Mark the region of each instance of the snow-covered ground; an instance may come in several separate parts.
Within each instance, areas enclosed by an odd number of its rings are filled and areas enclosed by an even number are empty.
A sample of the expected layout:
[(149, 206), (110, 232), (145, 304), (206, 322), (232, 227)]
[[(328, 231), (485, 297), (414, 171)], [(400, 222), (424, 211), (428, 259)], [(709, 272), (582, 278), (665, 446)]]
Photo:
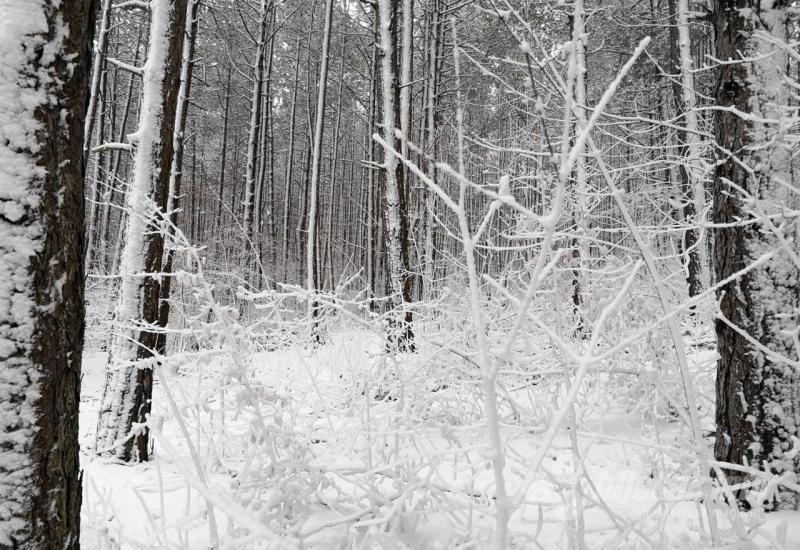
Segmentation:
[[(84, 475), (83, 547), (91, 550), (118, 548), (209, 548), (218, 536), (220, 548), (491, 548), (495, 491), (477, 373), (470, 364), (421, 331), (419, 353), (392, 358), (384, 354), (379, 339), (367, 332), (341, 329), (319, 350), (297, 348), (253, 354), (245, 367), (247, 379), (226, 358), (208, 358), (157, 374), (153, 414), (164, 419), (154, 461), (133, 465), (110, 463), (90, 455), (106, 356), (98, 352), (85, 353), (81, 417)], [(512, 548), (559, 548), (591, 548), (709, 548), (707, 511), (699, 496), (704, 494), (680, 416), (648, 409), (636, 400), (636, 383), (621, 384), (611, 375), (597, 375), (582, 389), (576, 412), (578, 430), (560, 430), (534, 477), (529, 472), (563, 388), (545, 378), (508, 375), (500, 392), (503, 435), (506, 442), (506, 482), (510, 495), (521, 497), (510, 524)], [(723, 504), (715, 512), (723, 540), (731, 542), (745, 536), (749, 526), (761, 525), (750, 544), (745, 540), (725, 548), (800, 548), (800, 514), (786, 512), (736, 520), (741, 532), (735, 536)], [(698, 348), (692, 356), (695, 372), (707, 372), (715, 359), (712, 350)], [(712, 426), (705, 406), (704, 428)], [(167, 388), (177, 407), (170, 408)], [(186, 431), (175, 420), (178, 410)]]

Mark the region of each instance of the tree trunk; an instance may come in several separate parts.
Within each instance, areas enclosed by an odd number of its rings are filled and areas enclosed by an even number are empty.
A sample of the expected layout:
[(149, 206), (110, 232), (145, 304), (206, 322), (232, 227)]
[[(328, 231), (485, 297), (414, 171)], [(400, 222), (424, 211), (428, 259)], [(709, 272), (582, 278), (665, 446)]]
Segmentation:
[[(327, 0), (326, 5), (325, 19), (318, 92), (311, 165), (311, 177), (309, 181), (308, 200), (308, 213), (306, 259), (306, 287), (309, 294), (315, 293), (318, 289), (317, 257), (316, 234), (318, 223), (318, 193), (320, 174), (322, 142), (324, 130), (324, 120), (330, 40), (332, 21), (333, 0)], [(316, 300), (308, 299), (308, 317), (311, 322), (318, 314)], [(318, 338), (317, 331), (313, 330), (314, 338)]]
[(294, 163), (295, 123), (296, 123), (297, 101), (301, 42), (299, 32), (296, 42), (296, 55), (295, 59), (290, 120), (288, 132), (289, 143), (288, 148), (285, 167), (283, 216), (282, 235), (282, 261), (283, 281), (288, 283), (289, 279), (289, 270), (288, 266), (289, 254), (289, 235), (290, 213), (292, 182)]
[[(588, 199), (589, 194), (585, 158), (585, 150), (581, 150), (575, 165), (574, 202), (572, 206), (573, 225), (576, 235), (572, 243), (573, 250), (572, 295), (574, 335), (583, 338), (587, 336), (582, 310), (583, 294), (586, 291), (582, 268), (590, 261), (590, 251), (588, 246), (589, 230), (588, 214), (589, 210)], [(587, 99), (586, 88), (586, 60), (584, 10), (583, 0), (576, 0), (573, 9), (571, 30), (575, 54), (575, 68), (574, 99), (582, 118), (584, 118)], [(579, 132), (578, 125), (575, 124), (575, 134)]]
[[(717, 72), (717, 102), (727, 110), (716, 110), (715, 133), (720, 152), (730, 151), (737, 156), (720, 158), (714, 180), (714, 224), (725, 224), (715, 228), (715, 269), (718, 282), (750, 266), (765, 253), (778, 251), (770, 261), (741, 275), (721, 288), (721, 309), (716, 324), (719, 358), (717, 366), (716, 458), (721, 461), (747, 465), (779, 475), (799, 474), (798, 459), (788, 455), (799, 432), (797, 419), (800, 412), (800, 371), (786, 361), (798, 361), (798, 350), (788, 335), (796, 330), (800, 299), (800, 239), (796, 221), (781, 215), (800, 206), (791, 171), (791, 146), (785, 139), (789, 90), (784, 83), (788, 46), (782, 51), (767, 38), (786, 44), (787, 2), (775, 2), (770, 9), (756, 0), (716, 0), (714, 9), (719, 59), (748, 61), (719, 65)], [(779, 488), (778, 508), (797, 508), (799, 494)], [(733, 484), (749, 480), (747, 475), (728, 469), (728, 482)], [(745, 490), (737, 495), (747, 507)]]
[(0, 107), (0, 205), (0, 374), (0, 548), (55, 550), (79, 548), (81, 485), (78, 437), (78, 414), (84, 322), (83, 279), (83, 135), (95, 10), (92, 0), (33, 1), (17, 0), (0, 5), (0, 58), (5, 63), (0, 74), (0, 89), (11, 90)]
[[(106, 177), (106, 193), (104, 197), (104, 206), (101, 224), (104, 246), (99, 247), (99, 265), (106, 268), (107, 273), (116, 273), (115, 265), (118, 259), (116, 253), (112, 258), (112, 265), (108, 265), (107, 251), (110, 238), (112, 210), (116, 210), (112, 207), (114, 196), (114, 186), (119, 177), (123, 151), (114, 149), (111, 168)], [(127, 130), (128, 120), (134, 101), (134, 89), (137, 76), (130, 72), (125, 105), (116, 141), (122, 142)], [(138, 29), (134, 59), (134, 64), (138, 64), (139, 59), (142, 30)], [(120, 221), (119, 226), (123, 227), (124, 213), (120, 212)]]
[(109, 37), (111, 30), (111, 20), (112, 0), (103, 0), (101, 11), (100, 26), (97, 44), (93, 52), (94, 56), (92, 73), (91, 88), (84, 129), (83, 151), (84, 163), (88, 163), (88, 158), (91, 145), (91, 138), (96, 120), (97, 103), (102, 85), (102, 77), (104, 73), (104, 63), (107, 52), (109, 41)]
[[(433, 10), (430, 15), (427, 88), (426, 101), (426, 129), (425, 138), (426, 152), (431, 159), (436, 159), (438, 154), (436, 129), (437, 125), (438, 84), (440, 76), (438, 69), (438, 53), (440, 40), (439, 5), (439, 0), (434, 0)], [(435, 206), (435, 200), (434, 193), (426, 186), (424, 194), (424, 260), (421, 295), (425, 299), (433, 298), (434, 266), (434, 222), (433, 210)], [(437, 173), (435, 162), (427, 160), (427, 174), (431, 181), (437, 182)]]
[[(199, 21), (197, 13), (200, 0), (188, 0), (186, 26), (186, 31), (183, 44), (179, 93), (176, 108), (176, 126), (173, 135), (173, 154), (171, 166), (166, 210), (172, 226), (177, 226), (178, 220), (177, 211), (181, 192), (185, 131), (191, 94), (194, 53)], [(163, 266), (163, 275), (160, 291), (159, 320), (159, 327), (163, 329), (168, 326), (170, 311), (170, 300), (173, 264), (173, 249), (168, 247), (164, 250)], [(158, 353), (164, 353), (166, 346), (166, 331), (158, 334), (155, 348)], [(174, 227), (166, 227), (169, 235), (174, 235)]]
[(251, 102), (246, 171), (245, 176), (244, 223), (244, 249), (253, 255), (252, 261), (246, 257), (242, 264), (245, 274), (245, 278), (253, 282), (250, 267), (258, 262), (256, 242), (257, 238), (257, 219), (255, 215), (258, 172), (258, 164), (259, 138), (262, 122), (263, 95), (266, 49), (267, 25), (269, 21), (269, 12), (266, 0), (260, 0), (260, 25), (257, 40), (255, 65), (253, 69), (253, 86)]
[[(677, 115), (683, 119), (681, 128), (677, 132), (679, 161), (677, 169), (682, 195), (681, 200), (684, 204), (683, 216), (688, 224), (696, 223), (701, 220), (705, 206), (705, 193), (702, 178), (702, 169), (696, 166), (700, 156), (698, 131), (699, 127), (697, 114), (695, 110), (696, 98), (692, 68), (690, 35), (688, 17), (688, 0), (670, 0), (670, 55), (673, 71), (680, 73), (680, 80), (672, 79), (672, 87)], [(707, 261), (704, 244), (700, 240), (700, 233), (698, 229), (689, 229), (685, 232), (683, 246), (689, 295), (694, 296), (703, 291), (705, 265)]]
[(231, 79), (232, 69), (229, 66), (226, 80), (224, 106), (223, 109), (223, 128), (220, 157), (221, 155), (218, 189), (218, 202), (216, 225), (217, 236), (219, 237), (223, 218), (224, 194), (226, 170), (228, 136), (229, 126), (229, 118), (231, 94)]
[[(94, 250), (97, 245), (93, 242), (96, 231), (97, 208), (100, 201), (101, 187), (101, 179), (100, 172), (101, 156), (98, 152), (94, 157), (92, 164), (91, 187), (89, 194), (89, 209), (87, 223), (87, 234), (84, 270), (86, 276), (91, 271), (94, 257)], [(98, 93), (100, 97), (100, 106), (99, 113), (100, 123), (97, 127), (97, 145), (102, 144), (105, 140), (105, 127), (103, 120), (107, 106), (105, 95), (106, 79), (105, 68), (102, 64), (95, 69), (103, 73), (99, 78)], [(88, 169), (89, 161), (89, 156), (84, 154), (84, 163)], [(91, 141), (91, 135), (83, 138)]]
[(405, 306), (410, 301), (411, 281), (407, 269), (408, 247), (408, 230), (405, 192), (402, 179), (403, 171), (399, 169), (395, 149), (395, 130), (400, 113), (397, 99), (398, 91), (396, 74), (397, 12), (397, 4), (389, 0), (379, 0), (379, 23), (381, 71), (381, 91), (383, 111), (383, 138), (385, 142), (383, 170), (385, 174), (384, 212), (386, 223), (386, 235), (388, 279), (393, 305), (398, 311), (398, 317), (395, 321), (389, 343), (401, 351), (413, 351), (412, 312)]
[(153, 363), (139, 364), (154, 357), (158, 332), (150, 328), (159, 322), (160, 274), (162, 268), (163, 236), (159, 229), (161, 213), (166, 209), (173, 149), (173, 137), (179, 85), (179, 72), (187, 5), (186, 0), (152, 0), (149, 54), (144, 69), (144, 83), (139, 127), (135, 136), (136, 144), (133, 181), (125, 203), (129, 212), (120, 268), (121, 288), (115, 313), (116, 331), (113, 337), (97, 429), (96, 452), (126, 461), (148, 459), (148, 431), (145, 424), (151, 408)]

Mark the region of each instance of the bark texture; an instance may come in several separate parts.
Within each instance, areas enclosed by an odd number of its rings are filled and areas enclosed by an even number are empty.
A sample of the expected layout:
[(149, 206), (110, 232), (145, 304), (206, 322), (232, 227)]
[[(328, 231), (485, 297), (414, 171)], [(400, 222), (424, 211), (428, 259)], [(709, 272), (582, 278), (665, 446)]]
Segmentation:
[(24, 61), (19, 66), (0, 67), (0, 92), (15, 91), (0, 107), (0, 120), (12, 115), (19, 127), (0, 126), (0, 293), (0, 549), (78, 549), (81, 490), (78, 438), (78, 414), (83, 336), (83, 134), (94, 11), (92, 0), (63, 0), (59, 2), (7, 3), (0, 7), (1, 29), (21, 16), (19, 24), (32, 31), (24, 35), (21, 42), (3, 44), (2, 53)]
[[(185, 148), (184, 137), (189, 108), (194, 61), (194, 54), (199, 22), (197, 12), (199, 5), (199, 0), (188, 0), (187, 8), (186, 33), (183, 45), (183, 58), (181, 64), (180, 86), (176, 108), (176, 126), (173, 136), (173, 151), (166, 210), (169, 214), (172, 225), (177, 226), (178, 222), (178, 210), (181, 192), (183, 163)], [(164, 276), (161, 280), (159, 314), (159, 326), (163, 329), (168, 326), (170, 314), (170, 302), (174, 251), (168, 247), (164, 252), (163, 267)], [(158, 334), (156, 342), (156, 351), (163, 354), (166, 349), (166, 331)], [(172, 233), (172, 227), (168, 231)]]
[[(724, 110), (716, 111), (716, 139), (722, 155), (716, 171), (714, 185), (714, 223), (733, 225), (716, 228), (714, 267), (719, 281), (747, 267), (767, 252), (779, 250), (772, 259), (721, 288), (721, 316), (716, 322), (718, 349), (716, 432), (715, 453), (717, 460), (750, 466), (792, 478), (798, 473), (798, 460), (787, 455), (797, 435), (800, 410), (800, 371), (785, 360), (798, 361), (798, 352), (789, 333), (796, 330), (800, 291), (799, 272), (795, 259), (800, 251), (797, 218), (782, 218), (785, 209), (798, 208), (798, 189), (791, 172), (791, 146), (786, 142), (788, 93), (784, 78), (787, 65), (787, 54), (765, 37), (781, 42), (785, 39), (787, 2), (768, 3), (751, 0), (717, 0), (714, 7), (718, 57), (723, 60), (747, 59), (741, 63), (725, 63), (718, 68), (717, 102)], [(789, 491), (780, 491), (776, 505), (781, 508), (796, 508), (799, 496)], [(744, 474), (728, 470), (728, 482), (733, 484), (749, 480)], [(747, 490), (737, 495), (747, 507)]]
[(125, 205), (129, 212), (121, 268), (122, 283), (115, 316), (117, 327), (113, 340), (99, 417), (96, 443), (98, 452), (126, 461), (135, 460), (146, 461), (149, 455), (149, 435), (145, 423), (151, 409), (154, 357), (158, 342), (160, 287), (164, 242), (159, 226), (161, 217), (155, 214), (166, 209), (173, 149), (173, 137), (180, 80), (179, 72), (187, 7), (187, 0), (151, 0), (152, 17), (150, 49), (144, 71), (144, 88), (134, 163), (134, 180)]
[[(686, 64), (692, 60), (683, 54), (690, 49), (690, 37), (685, 12), (685, 0), (669, 0), (670, 22), (670, 59), (673, 73), (682, 77), (672, 79), (672, 91), (676, 108), (676, 115), (682, 119), (681, 124), (676, 133), (678, 145), (677, 154), (680, 160), (676, 168), (683, 205), (682, 214), (686, 222), (693, 223), (703, 213), (697, 208), (703, 204), (703, 182), (691, 165), (693, 161), (690, 143), (697, 147), (697, 116), (694, 112), (694, 86), (692, 74)], [(682, 245), (689, 296), (695, 296), (703, 291), (703, 266), (701, 253), (703, 244), (699, 242), (699, 230), (691, 228), (685, 231)]]
[(385, 228), (387, 280), (387, 295), (392, 296), (392, 306), (398, 310), (398, 319), (392, 321), (390, 344), (401, 351), (415, 351), (412, 325), (413, 315), (407, 306), (412, 300), (413, 280), (409, 272), (409, 243), (408, 198), (403, 168), (392, 149), (396, 149), (395, 129), (401, 125), (400, 88), (397, 76), (399, 61), (397, 43), (399, 20), (399, 2), (380, 0), (378, 5), (380, 48), (378, 52), (381, 68), (381, 90), (383, 125), (383, 137), (388, 146), (384, 153), (384, 180), (385, 186), (383, 210)]

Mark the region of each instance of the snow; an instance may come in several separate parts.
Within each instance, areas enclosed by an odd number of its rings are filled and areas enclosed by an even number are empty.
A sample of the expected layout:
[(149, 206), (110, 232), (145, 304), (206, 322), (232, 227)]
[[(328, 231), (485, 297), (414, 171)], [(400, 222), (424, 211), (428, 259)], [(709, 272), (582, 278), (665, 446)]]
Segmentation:
[[(44, 175), (43, 169), (36, 166), (36, 156), (39, 148), (36, 137), (39, 125), (34, 115), (35, 110), (48, 101), (47, 92), (52, 79), (46, 67), (60, 47), (59, 35), (48, 45), (46, 35), (49, 29), (43, 2), (39, 0), (0, 0), (0, 86), (0, 546), (13, 544), (11, 536), (28, 528), (21, 518), (30, 504), (33, 471), (27, 453), (36, 431), (39, 372), (27, 356), (35, 329), (33, 289), (28, 271), (31, 259), (41, 248), (42, 228), (33, 214), (39, 205), (39, 181)], [(35, 48), (43, 48), (43, 54), (37, 66)]]
[(138, 355), (138, 328), (134, 325), (141, 321), (143, 296), (142, 287), (146, 253), (151, 233), (148, 227), (158, 208), (154, 201), (155, 186), (158, 178), (158, 160), (161, 148), (159, 133), (163, 115), (162, 94), (172, 6), (168, 0), (151, 0), (151, 21), (149, 51), (143, 70), (143, 88), (139, 122), (135, 137), (128, 136), (137, 143), (134, 162), (133, 181), (126, 195), (127, 223), (120, 267), (121, 288), (114, 316), (118, 323), (126, 328), (115, 333), (112, 340), (108, 371), (109, 383), (104, 396), (103, 413), (98, 422), (101, 428), (98, 438), (98, 449), (110, 448), (127, 434), (128, 428), (119, 415), (132, 409), (133, 387), (136, 377), (136, 369), (130, 365)]
[[(438, 343), (444, 333), (418, 330), (418, 354), (387, 357), (380, 340), (372, 333), (340, 325), (327, 344), (313, 351), (298, 347), (254, 354), (249, 361), (250, 380), (261, 400), (254, 400), (224, 382), (226, 360), (184, 365), (168, 381), (208, 475), (208, 485), (216, 503), (221, 548), (291, 548), (301, 539), (304, 548), (455, 548), (467, 543), (479, 548), (491, 548), (494, 488), (485, 423), (476, 407), (480, 389), (468, 380), (477, 374), (459, 370), (459, 362)], [(592, 405), (577, 434), (582, 456), (575, 458), (567, 430), (559, 430), (551, 445), (544, 449), (542, 467), (522, 496), (510, 520), (510, 548), (561, 548), (575, 531), (574, 502), (581, 491), (586, 548), (708, 548), (704, 514), (697, 501), (706, 493), (698, 482), (687, 445), (687, 427), (666, 415), (647, 416), (615, 397), (615, 383), (608, 376), (591, 375)], [(154, 412), (164, 422), (153, 462), (127, 466), (85, 455), (83, 543), (84, 548), (207, 548), (209, 533), (205, 504), (190, 473), (188, 447), (166, 405), (162, 377), (156, 383)], [(530, 457), (541, 451), (550, 412), (534, 409), (550, 389), (524, 384), (510, 393), (531, 424), (515, 423), (507, 404), (501, 403), (509, 488), (517, 490), (530, 470)], [(800, 544), (800, 514), (787, 513), (742, 517), (754, 527), (754, 548), (771, 548), (768, 536), (792, 549)], [(86, 352), (82, 410), (81, 439), (89, 449), (105, 360), (104, 354)], [(255, 401), (274, 404), (267, 427), (274, 443), (251, 442)], [(696, 347), (689, 359), (696, 376), (714, 366), (715, 352)], [(550, 355), (540, 341), (528, 346), (540, 362)], [(731, 529), (723, 506), (716, 511), (722, 529)], [(221, 421), (220, 392), (228, 392), (225, 419)], [(276, 462), (255, 450), (278, 453)], [(253, 526), (261, 524), (262, 534), (251, 537)], [(702, 376), (704, 388), (712, 379)]]

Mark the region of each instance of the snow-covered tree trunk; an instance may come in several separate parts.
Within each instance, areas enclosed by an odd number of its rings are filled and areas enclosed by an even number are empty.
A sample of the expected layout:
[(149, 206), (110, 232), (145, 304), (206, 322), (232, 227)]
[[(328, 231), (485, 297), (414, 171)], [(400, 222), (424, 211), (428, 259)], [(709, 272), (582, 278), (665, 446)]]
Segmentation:
[[(403, 0), (402, 7), (403, 22), (402, 31), (401, 58), (400, 93), (400, 128), (403, 138), (401, 145), (401, 151), (404, 157), (408, 157), (408, 147), (407, 142), (411, 139), (410, 130), (411, 104), (412, 78), (413, 44), (413, 36), (414, 4), (413, 0)], [(406, 174), (405, 167), (401, 166), (404, 174)], [(407, 175), (404, 175), (404, 181), (408, 179)]]
[[(273, 124), (271, 102), (272, 74), (274, 65), (273, 61), (275, 21), (275, 10), (270, 4), (268, 24), (265, 34), (265, 40), (263, 82), (261, 97), (261, 120), (259, 125), (258, 152), (258, 168), (255, 183), (254, 208), (254, 216), (251, 231), (251, 236), (253, 248), (253, 257), (251, 279), (256, 289), (262, 289), (265, 282), (264, 253), (265, 241), (269, 244), (271, 251), (274, 247), (271, 209), (274, 201), (272, 192), (274, 181), (274, 149), (272, 139), (273, 135), (272, 128)], [(264, 214), (267, 214), (269, 240), (264, 238)], [(270, 196), (269, 205), (265, 213), (265, 199)], [(269, 259), (274, 260), (272, 252)]]
[[(309, 181), (308, 214), (306, 256), (306, 287), (309, 294), (315, 293), (317, 289), (316, 235), (318, 222), (318, 193), (321, 163), (322, 142), (324, 130), (325, 115), (325, 102), (327, 90), (330, 40), (333, 12), (333, 0), (327, 0), (326, 5), (318, 92), (317, 97), (316, 115), (312, 148), (311, 177)], [(317, 304), (315, 300), (308, 299), (308, 315), (310, 320), (317, 315)], [(313, 337), (317, 337), (316, 331)]]
[[(722, 287), (720, 309), (716, 323), (718, 350), (716, 432), (715, 455), (718, 460), (767, 470), (794, 480), (800, 470), (796, 451), (800, 413), (800, 371), (798, 367), (798, 316), (800, 312), (800, 233), (796, 216), (786, 217), (786, 213), (800, 209), (800, 192), (791, 172), (792, 146), (787, 138), (792, 122), (788, 85), (785, 81), (789, 47), (786, 33), (788, 2), (772, 2), (716, 0), (714, 8), (718, 56), (722, 61), (717, 74), (716, 138), (721, 157), (715, 174), (714, 195), (715, 249), (714, 265), (719, 282), (747, 267), (768, 252), (776, 256)], [(778, 507), (796, 508), (799, 494), (788, 490), (779, 493)], [(727, 470), (729, 484), (745, 481), (749, 476), (734, 470)]]
[[(678, 176), (681, 184), (684, 217), (689, 225), (701, 221), (705, 208), (705, 193), (702, 170), (699, 164), (702, 154), (700, 141), (698, 116), (696, 109), (696, 97), (691, 50), (691, 41), (688, 14), (688, 0), (670, 0), (670, 53), (673, 69), (679, 71), (680, 79), (674, 79), (672, 85), (677, 114), (682, 117), (677, 135), (681, 160), (677, 165)], [(708, 262), (705, 245), (700, 236), (700, 230), (692, 228), (686, 231), (684, 238), (685, 262), (690, 297), (699, 294), (707, 284), (706, 277)]]
[(368, 144), (367, 148), (369, 165), (367, 169), (366, 226), (366, 279), (368, 296), (370, 300), (369, 305), (371, 309), (375, 309), (376, 303), (373, 299), (375, 295), (376, 249), (375, 236), (376, 232), (375, 209), (377, 185), (376, 172), (374, 165), (377, 159), (377, 147), (371, 138), (375, 130), (380, 109), (377, 94), (379, 87), (378, 33), (378, 17), (373, 17), (372, 26), (373, 46), (370, 61), (370, 84), (369, 113), (367, 123)]
[(91, 138), (96, 120), (97, 105), (99, 100), (103, 70), (103, 63), (107, 54), (108, 45), (111, 28), (111, 20), (112, 0), (103, 0), (100, 19), (100, 26), (97, 43), (94, 48), (94, 56), (92, 72), (92, 79), (86, 118), (84, 128), (84, 162), (88, 162), (88, 157), (91, 144)]
[(0, 4), (0, 205), (0, 548), (29, 549), (78, 549), (81, 490), (78, 438), (78, 414), (83, 336), (83, 134), (94, 9), (91, 0), (7, 0)]
[[(98, 153), (93, 160), (90, 179), (91, 183), (88, 195), (88, 206), (85, 262), (84, 269), (87, 276), (91, 269), (95, 254), (96, 243), (94, 241), (98, 206), (100, 202), (101, 177), (100, 173), (101, 157)], [(103, 143), (105, 139), (105, 124), (99, 124), (96, 131), (98, 144)], [(99, 116), (103, 118), (106, 105), (104, 94), (100, 94), (100, 111)], [(98, 79), (98, 90), (106, 86), (107, 75), (103, 73)], [(84, 163), (88, 168), (90, 156), (84, 154)], [(97, 70), (104, 73), (104, 68), (102, 64)], [(86, 140), (91, 144), (91, 135)], [(91, 106), (91, 99), (89, 105)]]
[(249, 131), (247, 145), (247, 156), (245, 174), (244, 220), (245, 240), (245, 249), (255, 257), (244, 260), (243, 265), (249, 279), (251, 273), (249, 260), (257, 261), (256, 256), (258, 248), (256, 245), (257, 233), (255, 210), (257, 205), (256, 200), (256, 189), (258, 177), (258, 166), (259, 136), (261, 132), (267, 33), (267, 27), (269, 20), (269, 12), (267, 0), (260, 0), (259, 15), (260, 19), (253, 70), (253, 86), (251, 98)]
[(398, 174), (402, 175), (395, 152), (395, 122), (397, 115), (395, 100), (396, 90), (396, 77), (394, 67), (396, 36), (396, 8), (391, 0), (378, 0), (381, 72), (381, 89), (383, 120), (384, 157), (383, 170), (385, 174), (385, 184), (384, 211), (386, 223), (386, 246), (389, 289), (391, 293), (393, 305), (399, 311), (399, 316), (393, 329), (393, 344), (402, 350), (413, 350), (413, 334), (411, 324), (411, 312), (405, 306), (410, 297), (410, 287), (406, 264), (407, 255), (403, 248), (404, 233), (402, 215), (403, 191), (398, 180)]
[(231, 97), (231, 82), (232, 68), (228, 67), (225, 89), (225, 96), (223, 106), (223, 125), (220, 158), (220, 167), (218, 187), (218, 202), (215, 228), (217, 235), (219, 235), (223, 218), (224, 193), (225, 187), (226, 165), (228, 156), (227, 149), (228, 145), (229, 123), (229, 117)]
[(144, 424), (150, 411), (152, 391), (152, 364), (139, 367), (137, 363), (153, 357), (159, 332), (153, 329), (159, 319), (160, 276), (164, 241), (160, 226), (166, 206), (173, 150), (173, 136), (179, 85), (179, 73), (187, 6), (186, 0), (150, 0), (151, 17), (149, 49), (143, 72), (143, 86), (139, 125), (136, 134), (129, 137), (135, 145), (133, 180), (126, 199), (128, 215), (120, 266), (120, 294), (115, 312), (116, 327), (111, 346), (98, 423), (96, 445), (97, 452), (125, 460), (148, 460), (148, 432)]
[[(97, 231), (102, 237), (103, 246), (97, 246), (97, 265), (105, 272), (115, 273), (117, 269), (111, 269), (108, 260), (108, 253), (111, 229), (111, 216), (113, 209), (112, 204), (114, 193), (114, 182), (118, 180), (122, 161), (122, 154), (128, 156), (128, 152), (117, 149), (113, 151), (113, 160), (110, 171), (106, 176), (106, 190), (102, 200), (103, 204), (102, 213), (98, 227), (88, 226), (87, 231)], [(139, 76), (130, 73), (123, 111), (118, 130), (117, 142), (122, 142), (125, 138), (125, 134), (129, 117), (133, 107), (134, 99), (134, 88)], [(137, 36), (137, 44), (134, 57), (134, 63), (138, 64), (140, 51), (139, 42), (140, 36)], [(93, 253), (93, 246), (87, 246), (86, 270), (88, 270), (90, 257)], [(121, 217), (119, 226), (123, 227), (124, 214), (120, 212)], [(118, 258), (115, 254), (112, 258), (112, 265), (117, 262)], [(87, 240), (92, 238), (90, 233)], [(141, 35), (141, 30), (137, 34)]]
[[(328, 271), (323, 279), (327, 278), (330, 284), (326, 287), (333, 290), (336, 284), (335, 277), (336, 271), (332, 248), (334, 237), (334, 230), (333, 226), (335, 215), (335, 206), (338, 200), (337, 188), (340, 188), (336, 174), (340, 148), (340, 136), (343, 100), (343, 91), (345, 60), (345, 56), (347, 45), (346, 34), (342, 39), (339, 61), (338, 75), (337, 79), (339, 83), (335, 109), (335, 120), (329, 170), (331, 186), (328, 208), (326, 233), (325, 237), (326, 241), (324, 249), (323, 267)], [(344, 174), (343, 170), (341, 183), (343, 187)], [(347, 8), (347, 0), (345, 0), (344, 7)], [(322, 288), (326, 288), (324, 282)]]
[[(439, 9), (439, 0), (434, 0), (429, 25), (428, 64), (427, 87), (425, 113), (426, 123), (426, 151), (432, 159), (436, 159), (438, 155), (436, 129), (438, 83), (440, 76), (437, 70), (438, 64), (438, 53), (440, 38)], [(423, 299), (432, 299), (434, 273), (434, 220), (433, 211), (435, 204), (433, 192), (426, 187), (424, 203), (424, 245), (423, 278)], [(433, 182), (437, 181), (435, 162), (428, 161), (426, 173)]]
[[(573, 222), (578, 236), (573, 243), (573, 265), (572, 298), (574, 315), (575, 331), (578, 335), (585, 334), (585, 328), (581, 310), (585, 286), (582, 268), (590, 259), (589, 238), (589, 206), (588, 201), (589, 193), (585, 153), (585, 147), (580, 152), (575, 165), (575, 172), (574, 203), (572, 207)], [(582, 117), (586, 118), (586, 60), (584, 6), (583, 0), (575, 0), (572, 16), (572, 46), (574, 50), (575, 65), (574, 96), (576, 107)], [(577, 123), (575, 133), (579, 132)]]
[[(198, 16), (198, 9), (200, 0), (188, 0), (185, 31), (185, 36), (183, 42), (179, 90), (175, 118), (176, 122), (173, 134), (173, 151), (169, 179), (166, 211), (173, 226), (177, 225), (177, 210), (181, 192), (183, 161), (185, 148), (184, 139), (191, 93), (195, 46), (199, 23)], [(164, 275), (161, 283), (159, 313), (159, 327), (164, 328), (168, 325), (170, 313), (170, 299), (172, 278), (173, 250), (167, 247), (164, 251), (163, 262), (163, 269)], [(166, 333), (161, 332), (158, 336), (156, 346), (156, 352), (163, 353), (166, 347)], [(166, 232), (172, 234), (173, 227), (167, 227)]]
[(282, 269), (284, 282), (289, 280), (289, 237), (290, 209), (292, 190), (292, 183), (294, 163), (295, 137), (295, 129), (297, 109), (297, 102), (301, 44), (299, 32), (295, 44), (296, 52), (294, 66), (292, 95), (290, 111), (290, 119), (288, 131), (288, 137), (289, 141), (285, 166), (283, 215), (281, 236), (282, 256)]

